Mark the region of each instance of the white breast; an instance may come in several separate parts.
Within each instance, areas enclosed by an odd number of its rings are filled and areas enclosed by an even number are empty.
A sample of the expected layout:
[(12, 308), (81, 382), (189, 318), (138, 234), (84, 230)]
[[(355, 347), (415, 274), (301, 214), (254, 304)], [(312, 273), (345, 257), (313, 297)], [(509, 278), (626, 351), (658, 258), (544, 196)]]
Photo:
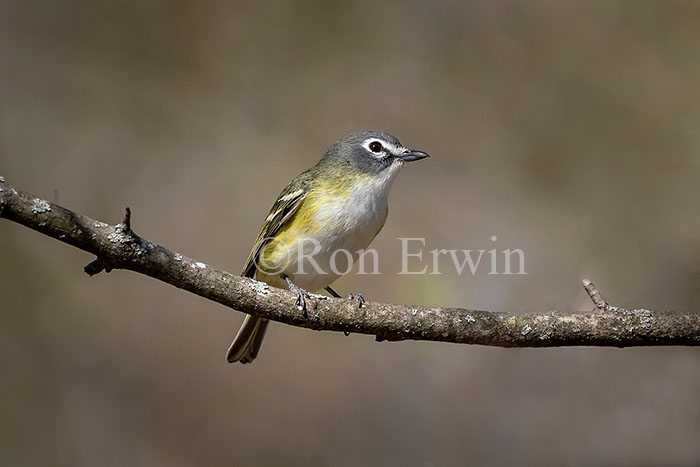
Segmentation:
[[(389, 168), (384, 175), (373, 180), (363, 181), (355, 183), (347, 197), (332, 197), (315, 213), (314, 220), (325, 227), (312, 236), (321, 246), (321, 250), (314, 257), (320, 267), (329, 274), (318, 275), (314, 274), (290, 275), (295, 284), (310, 291), (319, 290), (327, 286), (339, 277), (331, 269), (331, 257), (336, 250), (343, 249), (350, 252), (354, 263), (358, 256), (358, 250), (366, 249), (385, 222), (388, 212), (388, 198), (391, 185), (400, 166)], [(347, 268), (346, 254), (336, 254), (334, 260), (336, 271), (344, 272)], [(304, 271), (313, 269), (305, 266)]]
[(329, 241), (329, 245), (339, 249), (338, 243), (349, 246), (339, 246), (350, 250), (366, 248), (383, 225), (387, 217), (389, 192), (393, 181), (401, 166), (397, 165), (391, 167), (380, 176), (372, 179), (355, 182), (348, 197), (329, 197), (329, 201), (315, 214), (315, 220), (327, 227), (323, 232), (338, 239)]

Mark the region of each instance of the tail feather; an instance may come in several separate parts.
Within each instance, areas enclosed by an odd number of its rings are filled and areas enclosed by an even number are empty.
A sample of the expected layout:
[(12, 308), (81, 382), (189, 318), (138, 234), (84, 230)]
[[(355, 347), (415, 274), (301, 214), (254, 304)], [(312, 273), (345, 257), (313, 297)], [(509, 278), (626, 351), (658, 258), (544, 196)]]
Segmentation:
[(259, 352), (268, 323), (268, 319), (259, 318), (249, 315), (247, 315), (229, 348), (227, 354), (227, 360), (231, 363), (235, 362), (250, 363), (255, 359)]
[(257, 356), (259, 352), (261, 346), (269, 320), (265, 319), (262, 319), (251, 344), (248, 348), (248, 350), (245, 355), (240, 359), (241, 363), (251, 363)]

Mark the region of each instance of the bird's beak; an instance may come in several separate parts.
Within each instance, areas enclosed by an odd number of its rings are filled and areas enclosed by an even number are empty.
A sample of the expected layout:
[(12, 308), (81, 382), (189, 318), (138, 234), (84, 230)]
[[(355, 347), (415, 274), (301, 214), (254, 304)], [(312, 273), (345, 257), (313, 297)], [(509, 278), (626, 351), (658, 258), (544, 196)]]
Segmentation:
[(431, 157), (426, 152), (415, 150), (407, 149), (397, 158), (403, 162), (408, 162), (415, 161), (429, 157)]

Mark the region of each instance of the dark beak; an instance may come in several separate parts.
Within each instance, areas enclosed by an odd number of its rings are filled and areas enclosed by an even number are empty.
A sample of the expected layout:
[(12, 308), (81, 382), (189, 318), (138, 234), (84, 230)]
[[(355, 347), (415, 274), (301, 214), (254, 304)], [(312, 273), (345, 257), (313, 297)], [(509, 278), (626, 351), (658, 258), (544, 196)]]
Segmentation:
[(398, 158), (403, 162), (408, 162), (415, 161), (429, 157), (431, 157), (427, 153), (422, 151), (406, 149)]

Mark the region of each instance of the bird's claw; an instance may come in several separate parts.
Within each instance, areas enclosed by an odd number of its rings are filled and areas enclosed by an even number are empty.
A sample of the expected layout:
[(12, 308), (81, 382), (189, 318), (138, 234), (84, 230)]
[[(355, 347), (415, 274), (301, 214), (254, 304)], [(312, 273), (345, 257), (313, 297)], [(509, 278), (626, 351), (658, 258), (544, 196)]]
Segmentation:
[(363, 304), (367, 303), (366, 302), (366, 301), (362, 295), (363, 294), (351, 294), (353, 293), (349, 294), (348, 299), (351, 300), (357, 301), (358, 305), (358, 308), (362, 308)]
[(288, 277), (284, 277), (284, 278), (288, 285), (288, 287), (292, 292), (296, 294), (296, 305), (299, 310), (303, 312), (304, 318), (308, 318), (306, 299), (312, 296), (305, 290), (293, 284), (293, 283)]
[(298, 291), (296, 294), (297, 295), (296, 304), (297, 308), (300, 310), (304, 311), (305, 314), (307, 310), (306, 308), (306, 304), (305, 297), (303, 292)]
[(307, 305), (306, 298), (311, 298), (311, 294), (302, 289), (299, 289), (294, 291), (297, 297), (296, 304), (297, 308), (302, 311), (304, 319), (308, 319), (308, 310)]

